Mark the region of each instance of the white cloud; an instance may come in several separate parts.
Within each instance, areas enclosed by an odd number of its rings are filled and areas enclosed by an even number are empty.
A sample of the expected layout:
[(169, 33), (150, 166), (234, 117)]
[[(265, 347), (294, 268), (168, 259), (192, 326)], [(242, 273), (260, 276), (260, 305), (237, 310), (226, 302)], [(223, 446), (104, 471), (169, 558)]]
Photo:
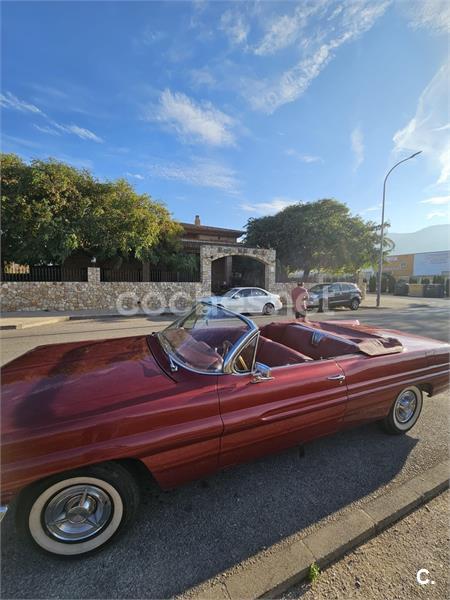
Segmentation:
[(300, 200), (283, 197), (274, 197), (271, 201), (259, 203), (242, 203), (240, 206), (241, 209), (245, 211), (263, 215), (268, 215), (276, 213), (291, 205), (296, 204), (301, 202)]
[(35, 84), (31, 84), (31, 87), (38, 92), (46, 96), (51, 96), (59, 100), (64, 99), (62, 100), (66, 100), (70, 97), (67, 93), (60, 90), (51, 86), (44, 85), (33, 83)]
[(21, 100), (14, 95), (10, 92), (5, 92), (5, 94), (0, 94), (0, 105), (6, 108), (17, 110), (23, 112), (31, 112), (29, 113), (44, 115), (44, 113), (36, 106), (32, 104), (25, 101)]
[(323, 159), (319, 156), (304, 154), (302, 154), (295, 150), (295, 149), (290, 148), (285, 151), (286, 155), (294, 157), (302, 162), (309, 163), (319, 162), (323, 162)]
[(147, 27), (137, 41), (146, 46), (149, 46), (159, 42), (166, 38), (166, 33), (158, 30), (154, 30)]
[(34, 128), (42, 133), (57, 136), (61, 135), (61, 133), (55, 129), (51, 127), (47, 126), (42, 126), (34, 124)]
[(448, 184), (450, 177), (450, 138), (447, 131), (448, 105), (448, 83), (450, 79), (450, 63), (446, 62), (438, 71), (420, 95), (414, 116), (404, 127), (396, 132), (393, 137), (395, 151), (398, 152), (422, 150), (436, 168), (438, 172), (437, 186)]
[(191, 80), (194, 86), (198, 87), (203, 86), (210, 87), (214, 87), (217, 82), (215, 78), (209, 70), (205, 67), (191, 70), (190, 75)]
[(440, 218), (446, 218), (450, 217), (450, 215), (449, 211), (444, 211), (436, 210), (438, 211), (433, 211), (427, 214), (427, 219)]
[(44, 126), (34, 125), (35, 128), (44, 133), (52, 135), (60, 135), (63, 133), (75, 135), (80, 138), (86, 140), (94, 141), (98, 143), (103, 143), (103, 139), (98, 136), (93, 132), (88, 129), (79, 126), (74, 124), (69, 125), (57, 123), (57, 122), (49, 119), (50, 126)]
[[(255, 109), (270, 114), (284, 104), (295, 101), (306, 91), (312, 82), (332, 59), (335, 53), (340, 46), (356, 39), (371, 28), (379, 18), (383, 15), (391, 0), (355, 0), (338, 7), (332, 2), (327, 3), (323, 10), (329, 12), (317, 22), (310, 23), (309, 18), (314, 12), (305, 16), (305, 23), (308, 27), (309, 37), (303, 36), (301, 44), (301, 56), (298, 62), (279, 76), (271, 80), (250, 80), (245, 83), (243, 92), (250, 104)], [(268, 42), (262, 47), (267, 51), (273, 52), (281, 47), (281, 41), (274, 43), (275, 38)], [(292, 33), (288, 37), (290, 43), (295, 37)]]
[(296, 17), (292, 17), (285, 15), (275, 19), (271, 24), (269, 30), (254, 50), (255, 54), (260, 56), (273, 54), (281, 49), (285, 48), (290, 45), (297, 37), (299, 32), (299, 28)]
[(379, 203), (379, 204), (371, 206), (361, 211), (361, 214), (370, 212), (374, 212), (379, 211), (381, 207), (381, 203)]
[(321, 10), (328, 2), (328, 0), (316, 0), (312, 3), (308, 4), (304, 2), (297, 6), (293, 14), (278, 16), (269, 21), (265, 33), (263, 37), (253, 50), (255, 54), (261, 56), (274, 54), (296, 42), (311, 16)]
[(139, 180), (144, 180), (145, 178), (141, 174), (135, 173), (126, 172), (125, 175), (128, 177), (133, 178)]
[(431, 197), (421, 201), (419, 202), (426, 204), (437, 205), (441, 205), (450, 204), (450, 195), (446, 195), (448, 196), (437, 196)]
[(234, 119), (217, 109), (209, 102), (198, 104), (183, 93), (173, 93), (167, 88), (161, 95), (155, 116), (153, 109), (147, 113), (147, 119), (156, 120), (165, 124), (179, 135), (184, 140), (190, 142), (202, 142), (214, 146), (225, 146), (234, 144), (235, 139), (231, 130), (235, 123)]
[(220, 22), (220, 28), (227, 36), (232, 44), (239, 45), (243, 44), (246, 40), (249, 32), (249, 25), (244, 19), (243, 15), (236, 10), (228, 10), (222, 14)]
[(356, 171), (363, 162), (364, 160), (364, 145), (363, 134), (360, 126), (356, 126), (353, 130), (351, 134), (351, 145), (352, 151), (354, 155), (354, 170)]
[(403, 1), (399, 2), (400, 7), (408, 20), (411, 27), (415, 29), (425, 28), (439, 34), (450, 32), (450, 2), (447, 0), (408, 0), (407, 2)]
[(54, 122), (55, 127), (61, 131), (71, 134), (75, 135), (82, 139), (94, 141), (98, 143), (102, 143), (104, 141), (100, 137), (88, 129), (78, 126), (74, 124), (68, 125), (62, 125)]
[(74, 124), (69, 125), (59, 124), (51, 119), (42, 111), (36, 106), (18, 98), (10, 92), (6, 92), (5, 94), (0, 94), (0, 105), (4, 107), (9, 108), (23, 112), (27, 112), (38, 115), (45, 118), (48, 122), (49, 126), (34, 125), (35, 128), (43, 133), (54, 135), (60, 135), (60, 132), (72, 134), (82, 139), (94, 141), (100, 143), (104, 141), (101, 138), (88, 129), (79, 126)]
[(189, 165), (172, 163), (164, 164), (153, 164), (148, 167), (151, 175), (164, 179), (173, 180), (178, 180), (191, 185), (222, 190), (229, 193), (236, 194), (239, 188), (239, 183), (233, 170), (223, 165), (208, 160), (200, 159), (196, 159)]

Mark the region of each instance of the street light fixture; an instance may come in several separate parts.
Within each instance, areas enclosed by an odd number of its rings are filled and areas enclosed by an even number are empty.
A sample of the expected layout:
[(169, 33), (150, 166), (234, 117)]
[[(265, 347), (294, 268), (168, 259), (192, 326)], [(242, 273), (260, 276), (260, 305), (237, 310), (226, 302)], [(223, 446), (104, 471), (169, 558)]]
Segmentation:
[(386, 183), (388, 178), (390, 174), (396, 167), (405, 162), (419, 155), (423, 151), (419, 151), (406, 158), (401, 160), (394, 165), (388, 172), (385, 177), (383, 185), (382, 215), (381, 220), (380, 244), (379, 263), (377, 277), (377, 290), (376, 307), (379, 308), (381, 301), (381, 282), (382, 278), (383, 258), (384, 227), (385, 200), (386, 192)]

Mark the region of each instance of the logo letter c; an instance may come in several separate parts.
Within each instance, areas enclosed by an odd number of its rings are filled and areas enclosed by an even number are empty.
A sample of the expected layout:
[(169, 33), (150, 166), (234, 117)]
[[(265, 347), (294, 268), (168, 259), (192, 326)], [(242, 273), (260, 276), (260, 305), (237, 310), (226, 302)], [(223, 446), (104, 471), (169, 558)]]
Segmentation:
[(430, 579), (428, 577), (425, 579), (422, 578), (422, 574), (427, 576), (431, 573), (426, 569), (419, 569), (416, 575), (416, 579), (419, 585), (426, 585), (430, 583)]

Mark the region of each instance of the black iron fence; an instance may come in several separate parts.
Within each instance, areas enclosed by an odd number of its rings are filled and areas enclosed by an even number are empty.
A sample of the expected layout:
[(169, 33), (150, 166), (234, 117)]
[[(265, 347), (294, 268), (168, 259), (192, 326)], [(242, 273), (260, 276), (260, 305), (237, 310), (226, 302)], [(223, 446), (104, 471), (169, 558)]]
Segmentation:
[(157, 269), (150, 269), (146, 275), (142, 270), (122, 268), (120, 269), (104, 269), (102, 268), (100, 272), (100, 280), (103, 282), (140, 282), (144, 281), (155, 282), (200, 282), (200, 274), (198, 270), (188, 271), (169, 271)]
[(142, 269), (132, 269), (126, 268), (116, 269), (112, 269), (100, 268), (100, 281), (105, 282), (142, 282), (143, 278)]
[(150, 269), (150, 275), (149, 280), (153, 282), (200, 282), (200, 274), (198, 270), (174, 271), (168, 271), (156, 269)]
[(31, 266), (24, 269), (23, 267), (15, 268), (3, 268), (1, 272), (1, 279), (5, 282), (24, 282), (28, 281), (35, 282), (88, 282), (87, 272), (87, 268), (66, 268), (59, 266)]

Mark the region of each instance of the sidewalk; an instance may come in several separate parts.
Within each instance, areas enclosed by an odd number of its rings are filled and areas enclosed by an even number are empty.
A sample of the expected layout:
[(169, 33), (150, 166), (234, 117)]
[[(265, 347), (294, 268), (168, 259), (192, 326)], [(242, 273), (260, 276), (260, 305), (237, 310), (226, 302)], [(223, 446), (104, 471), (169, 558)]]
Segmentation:
[[(395, 309), (419, 307), (435, 307), (450, 308), (450, 298), (446, 297), (442, 298), (414, 297), (415, 296), (396, 296), (392, 294), (382, 294), (381, 299), (381, 308)], [(368, 292), (360, 307), (361, 308), (376, 308), (376, 293), (372, 293)]]
[[(140, 318), (148, 316), (142, 311), (135, 315), (129, 316), (122, 315), (113, 309), (86, 309), (75, 311), (27, 311), (5, 312), (0, 315), (0, 330), (17, 329), (22, 329), (39, 326), (48, 325), (55, 323), (67, 321), (89, 319), (110, 319), (117, 318), (126, 319), (140, 317)], [(173, 321), (172, 315), (165, 313), (160, 316), (156, 316), (152, 318), (155, 322), (166, 321)]]
[[(345, 600), (357, 598), (361, 600), (377, 600), (388, 598), (399, 600), (413, 600), (417, 598), (442, 599), (450, 597), (448, 564), (450, 559), (449, 542), (450, 492), (446, 491), (378, 536), (347, 555), (341, 560), (324, 571), (314, 583), (303, 583), (293, 588), (283, 595), (283, 600), (323, 600), (328, 599)], [(430, 573), (423, 572), (420, 576), (423, 582), (429, 579), (428, 583), (418, 584), (417, 573), (420, 569), (427, 569)]]
[(21, 315), (20, 316), (13, 313), (4, 313), (0, 319), (0, 330), (11, 330), (22, 329), (39, 326), (52, 324), (70, 320), (70, 317), (65, 315), (48, 315), (44, 313), (30, 315), (32, 314), (25, 313), (25, 316)]

